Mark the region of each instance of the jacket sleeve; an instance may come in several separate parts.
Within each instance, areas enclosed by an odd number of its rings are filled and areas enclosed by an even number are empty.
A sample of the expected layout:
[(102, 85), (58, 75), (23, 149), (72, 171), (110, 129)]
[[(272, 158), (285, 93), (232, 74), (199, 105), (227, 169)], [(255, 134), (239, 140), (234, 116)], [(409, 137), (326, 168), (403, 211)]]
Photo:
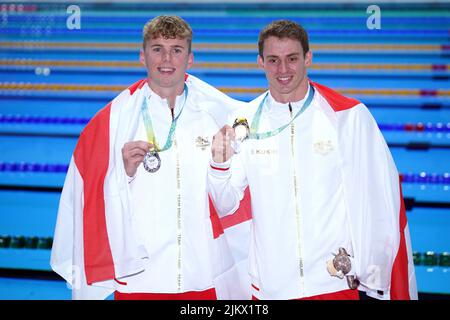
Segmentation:
[(226, 162), (222, 163), (216, 163), (211, 159), (208, 171), (208, 177), (207, 181), (208, 187), (208, 191), (212, 199), (219, 216), (222, 217), (233, 214), (240, 207), (240, 202), (244, 196), (244, 192), (248, 185), (244, 168), (239, 154), (236, 154)]

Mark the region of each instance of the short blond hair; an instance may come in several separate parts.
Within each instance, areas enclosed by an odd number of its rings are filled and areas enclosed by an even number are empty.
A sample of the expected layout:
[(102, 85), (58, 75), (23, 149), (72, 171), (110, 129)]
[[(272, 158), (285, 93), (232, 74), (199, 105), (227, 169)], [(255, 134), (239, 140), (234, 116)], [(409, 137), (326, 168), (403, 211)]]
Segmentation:
[(159, 37), (166, 39), (185, 39), (188, 41), (188, 45), (189, 53), (191, 52), (192, 40), (192, 30), (188, 23), (178, 16), (172, 16), (162, 15), (154, 18), (146, 23), (143, 29), (143, 48), (145, 49), (147, 42), (151, 39), (155, 39)]

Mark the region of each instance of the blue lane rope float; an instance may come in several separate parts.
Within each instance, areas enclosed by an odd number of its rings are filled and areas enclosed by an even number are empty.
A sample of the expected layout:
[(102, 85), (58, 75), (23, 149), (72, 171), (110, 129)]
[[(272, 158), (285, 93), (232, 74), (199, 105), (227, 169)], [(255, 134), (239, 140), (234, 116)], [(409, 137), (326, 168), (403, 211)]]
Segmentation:
[(69, 165), (67, 164), (43, 164), (39, 163), (19, 162), (0, 162), (0, 172), (31, 172), (36, 173), (40, 172), (47, 173), (66, 173), (68, 169)]
[(68, 125), (84, 125), (89, 122), (90, 118), (68, 117), (43, 116), (19, 115), (12, 115), (8, 114), (6, 115), (0, 114), (0, 123), (13, 124), (50, 124), (55, 125), (59, 124)]
[[(46, 124), (57, 125), (61, 124), (66, 125), (86, 125), (90, 120), (90, 118), (74, 117), (39, 116), (27, 115), (22, 115), (18, 114), (14, 115), (8, 114), (0, 114), (0, 123), (11, 124)], [(441, 123), (443, 122), (433, 123), (429, 122), (425, 123), (418, 122), (420, 123), (380, 123), (379, 126), (380, 130), (385, 131), (415, 131), (420, 132), (424, 131), (431, 132), (450, 132), (450, 123)]]

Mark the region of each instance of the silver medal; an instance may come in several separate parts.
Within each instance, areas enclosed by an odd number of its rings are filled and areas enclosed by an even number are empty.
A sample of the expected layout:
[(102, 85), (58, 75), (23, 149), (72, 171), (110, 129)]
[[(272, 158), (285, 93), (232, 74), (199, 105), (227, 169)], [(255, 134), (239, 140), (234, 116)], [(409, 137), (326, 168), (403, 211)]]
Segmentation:
[(151, 173), (158, 171), (161, 165), (161, 160), (159, 155), (157, 151), (152, 150), (152, 151), (147, 152), (144, 158), (143, 163), (145, 170)]

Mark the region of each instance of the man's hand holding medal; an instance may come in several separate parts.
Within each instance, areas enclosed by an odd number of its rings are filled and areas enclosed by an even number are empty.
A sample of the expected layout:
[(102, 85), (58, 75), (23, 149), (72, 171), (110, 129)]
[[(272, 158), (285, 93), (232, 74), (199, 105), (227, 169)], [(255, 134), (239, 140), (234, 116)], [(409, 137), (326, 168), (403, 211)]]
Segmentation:
[(249, 137), (250, 131), (249, 127), (248, 122), (245, 118), (237, 118), (234, 123), (232, 127), (225, 125), (213, 138), (211, 152), (212, 150), (213, 161), (217, 163), (222, 163), (227, 161), (236, 153), (240, 153), (240, 144)]
[(145, 157), (148, 152), (154, 148), (153, 144), (145, 141), (139, 140), (141, 141), (133, 141), (126, 143), (122, 149), (122, 153), (123, 157), (126, 174), (130, 177), (133, 177), (136, 173), (138, 166), (143, 162)]

